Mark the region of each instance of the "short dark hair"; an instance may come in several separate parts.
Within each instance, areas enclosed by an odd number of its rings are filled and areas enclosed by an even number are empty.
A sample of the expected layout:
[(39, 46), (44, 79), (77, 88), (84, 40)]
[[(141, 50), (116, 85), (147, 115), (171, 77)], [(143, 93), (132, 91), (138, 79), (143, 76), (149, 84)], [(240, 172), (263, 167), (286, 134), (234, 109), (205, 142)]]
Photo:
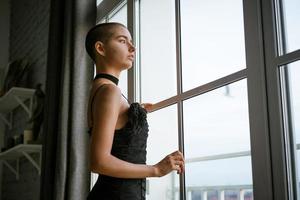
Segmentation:
[(96, 57), (95, 53), (95, 49), (94, 46), (97, 41), (100, 41), (104, 43), (108, 41), (113, 34), (113, 29), (118, 26), (120, 26), (126, 28), (123, 24), (114, 22), (110, 22), (108, 23), (102, 23), (95, 26), (90, 29), (87, 34), (85, 42), (85, 46), (86, 50), (89, 55), (94, 61), (95, 63), (95, 57)]

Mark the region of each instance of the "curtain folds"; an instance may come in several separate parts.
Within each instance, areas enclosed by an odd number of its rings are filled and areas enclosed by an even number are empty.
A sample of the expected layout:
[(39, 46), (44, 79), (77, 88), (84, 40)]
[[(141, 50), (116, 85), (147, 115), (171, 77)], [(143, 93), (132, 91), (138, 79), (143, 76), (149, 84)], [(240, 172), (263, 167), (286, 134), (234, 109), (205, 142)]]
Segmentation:
[(85, 199), (89, 191), (89, 186), (90, 174), (88, 168), (88, 146), (89, 140), (87, 132), (86, 113), (90, 83), (93, 75), (93, 64), (86, 54), (84, 44), (86, 32), (95, 24), (96, 14), (96, 0), (51, 0), (50, 27), (48, 57), (48, 63), (46, 93), (47, 97), (46, 102), (45, 123), (44, 128), (45, 138), (43, 146), (43, 154), (41, 186), (41, 199), (69, 200), (81, 200)]

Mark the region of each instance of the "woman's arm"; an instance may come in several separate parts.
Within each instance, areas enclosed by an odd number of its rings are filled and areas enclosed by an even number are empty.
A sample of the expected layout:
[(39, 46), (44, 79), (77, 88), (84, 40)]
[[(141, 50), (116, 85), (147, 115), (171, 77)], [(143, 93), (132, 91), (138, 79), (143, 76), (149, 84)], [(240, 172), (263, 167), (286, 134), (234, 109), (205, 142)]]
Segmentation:
[(90, 152), (90, 167), (92, 172), (120, 178), (134, 178), (157, 177), (162, 176), (173, 170), (177, 170), (179, 173), (183, 173), (183, 165), (184, 163), (182, 154), (179, 152), (175, 152), (167, 156), (167, 157), (157, 164), (152, 166), (151, 165), (135, 164), (124, 161), (112, 155), (111, 156), (111, 151), (115, 129), (121, 106), (121, 93), (118, 87), (111, 84), (107, 84), (100, 89), (96, 94), (93, 108), (93, 117), (94, 121), (91, 139)]

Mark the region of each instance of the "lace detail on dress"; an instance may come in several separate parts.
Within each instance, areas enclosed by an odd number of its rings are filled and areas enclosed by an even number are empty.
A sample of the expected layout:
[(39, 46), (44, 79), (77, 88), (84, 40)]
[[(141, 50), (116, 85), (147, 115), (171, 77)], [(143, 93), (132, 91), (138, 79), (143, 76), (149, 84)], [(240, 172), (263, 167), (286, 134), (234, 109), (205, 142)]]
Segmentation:
[[(147, 115), (147, 111), (138, 103), (131, 103), (129, 108), (127, 112), (128, 117), (128, 121), (124, 127), (115, 131), (111, 152), (111, 154), (120, 159), (131, 163), (140, 164), (146, 164), (147, 144), (148, 130)], [(145, 196), (146, 184), (145, 186), (146, 179), (128, 179), (111, 177), (99, 174), (97, 182), (94, 186), (91, 192), (89, 193), (88, 200), (95, 200), (99, 199), (108, 200), (145, 200)]]
[(144, 127), (147, 122), (147, 112), (144, 108), (143, 109), (139, 103), (132, 103), (128, 111), (128, 118), (129, 122), (132, 126), (133, 129), (137, 129), (139, 127)]

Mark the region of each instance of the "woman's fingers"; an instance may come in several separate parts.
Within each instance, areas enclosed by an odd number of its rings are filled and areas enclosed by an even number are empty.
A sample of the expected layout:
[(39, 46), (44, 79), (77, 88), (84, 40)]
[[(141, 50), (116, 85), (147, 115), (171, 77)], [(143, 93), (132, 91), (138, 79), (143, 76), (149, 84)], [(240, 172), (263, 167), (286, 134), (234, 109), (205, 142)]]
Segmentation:
[(183, 156), (179, 155), (174, 155), (176, 156), (172, 156), (174, 160), (177, 160), (184, 161), (184, 160)]
[(176, 165), (179, 166), (177, 165), (183, 166), (184, 164), (184, 162), (182, 161), (175, 161), (175, 165)]
[(145, 109), (146, 109), (147, 112), (151, 112), (153, 109), (153, 104), (151, 103), (142, 103), (141, 106)]
[(178, 174), (180, 174), (184, 172), (184, 159), (183, 155), (180, 151), (176, 151), (168, 155), (156, 165), (155, 166), (157, 167), (159, 174), (158, 172), (158, 176), (163, 176), (169, 173), (174, 170), (176, 170)]
[(179, 156), (178, 155), (182, 157), (183, 157), (183, 154), (178, 150), (172, 153), (171, 154), (171, 155), (175, 156)]
[(176, 160), (180, 160), (184, 161), (184, 159), (183, 155), (180, 151), (176, 151), (171, 154), (169, 155), (171, 156)]
[(184, 172), (184, 160), (183, 155), (180, 151), (176, 151), (174, 152), (173, 152), (170, 156), (172, 160), (173, 164), (172, 168), (177, 171), (177, 174), (180, 174)]
[(176, 164), (174, 170), (178, 171), (177, 172), (177, 174), (179, 174), (183, 173), (183, 163), (181, 163), (177, 165)]

